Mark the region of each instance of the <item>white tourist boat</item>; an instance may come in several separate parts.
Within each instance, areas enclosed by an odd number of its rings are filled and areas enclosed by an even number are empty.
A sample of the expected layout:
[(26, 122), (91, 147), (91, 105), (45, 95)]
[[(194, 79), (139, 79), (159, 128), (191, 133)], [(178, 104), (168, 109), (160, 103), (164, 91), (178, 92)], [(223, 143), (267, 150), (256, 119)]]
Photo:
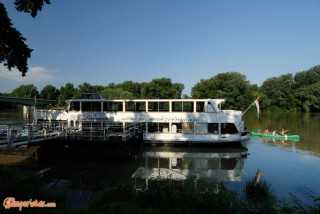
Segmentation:
[(89, 129), (103, 130), (104, 134), (108, 134), (117, 128), (119, 133), (128, 131), (128, 127), (139, 127), (144, 142), (161, 143), (187, 142), (194, 143), (219, 143), (240, 142), (249, 138), (248, 137), (242, 118), (242, 112), (234, 110), (221, 110), (221, 104), (225, 99), (122, 99), (108, 100), (97, 94), (81, 94), (78, 99), (71, 99), (66, 101), (68, 105), (66, 110), (37, 110), (36, 119), (38, 122), (49, 121), (51, 124), (56, 121), (64, 121), (69, 129), (76, 129), (81, 131)]

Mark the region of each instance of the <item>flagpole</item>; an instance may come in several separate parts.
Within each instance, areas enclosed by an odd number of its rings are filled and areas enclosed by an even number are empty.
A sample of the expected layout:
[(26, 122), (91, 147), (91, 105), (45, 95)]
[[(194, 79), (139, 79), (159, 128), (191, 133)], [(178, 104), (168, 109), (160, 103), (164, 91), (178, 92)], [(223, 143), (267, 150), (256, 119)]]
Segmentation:
[(255, 102), (256, 100), (260, 98), (260, 96), (254, 100), (250, 105), (242, 114), (243, 115), (246, 113)]

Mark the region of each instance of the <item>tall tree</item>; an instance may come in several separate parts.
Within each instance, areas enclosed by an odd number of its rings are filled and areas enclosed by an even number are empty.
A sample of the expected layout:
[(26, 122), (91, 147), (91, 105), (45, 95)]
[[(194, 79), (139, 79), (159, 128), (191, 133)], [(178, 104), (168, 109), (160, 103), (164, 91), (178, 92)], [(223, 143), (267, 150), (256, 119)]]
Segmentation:
[[(16, 28), (14, 28), (3, 3), (0, 2), (0, 63), (4, 62), (4, 65), (10, 70), (15, 66), (22, 74), (22, 76), (25, 76), (28, 70), (28, 60), (31, 56), (32, 49), (29, 48), (25, 42), (26, 40)], [(50, 4), (50, 0), (15, 0), (14, 4), (17, 10), (25, 12), (30, 13), (32, 17), (36, 17), (38, 11), (40, 11), (45, 3)]]
[(224, 108), (228, 108), (242, 110), (252, 102), (252, 88), (250, 82), (246, 80), (246, 76), (238, 72), (227, 72), (225, 73), (221, 73), (209, 79), (203, 79), (192, 88), (191, 92), (192, 98), (215, 98), (226, 99), (226, 102), (223, 104)]
[(133, 94), (120, 88), (113, 88), (115, 89), (109, 88), (107, 88), (103, 90), (101, 94), (107, 99), (133, 99)]
[(15, 97), (28, 98), (34, 98), (34, 97), (39, 95), (39, 93), (36, 87), (32, 84), (27, 84), (29, 85), (22, 85), (12, 91), (11, 96)]
[(58, 99), (59, 92), (57, 88), (56, 90), (56, 87), (52, 85), (48, 85), (46, 86), (41, 90), (40, 94), (43, 99), (56, 100)]
[(320, 81), (320, 65), (316, 65), (318, 66), (315, 66), (306, 71), (298, 72), (295, 74), (294, 79), (295, 82), (298, 88), (305, 87), (315, 83), (319, 81)]
[(65, 102), (66, 99), (76, 98), (78, 95), (78, 91), (74, 86), (72, 83), (67, 83), (65, 86), (61, 86), (60, 91), (60, 95), (58, 97), (58, 102), (59, 106), (65, 106), (66, 103)]
[(285, 110), (289, 110), (294, 107), (296, 101), (292, 95), (294, 92), (294, 87), (295, 87), (292, 74), (287, 74), (277, 77), (268, 78), (268, 79), (264, 81), (261, 87), (262, 92), (267, 95), (267, 96), (271, 101), (271, 105), (279, 108)]
[(117, 86), (123, 90), (131, 93), (132, 95), (131, 99), (134, 98), (140, 98), (141, 96), (141, 89), (143, 84), (141, 83), (130, 81), (126, 81), (122, 83), (117, 85)]
[(94, 93), (101, 94), (101, 93), (104, 89), (106, 87), (97, 85), (92, 85), (87, 82), (83, 82), (85, 83), (78, 85), (79, 94), (80, 93)]
[(172, 83), (171, 79), (169, 78), (157, 78), (159, 79), (154, 79), (149, 83), (144, 84), (142, 90), (142, 98), (146, 98), (167, 99), (180, 99), (182, 95), (182, 92), (184, 88), (184, 85), (180, 83)]

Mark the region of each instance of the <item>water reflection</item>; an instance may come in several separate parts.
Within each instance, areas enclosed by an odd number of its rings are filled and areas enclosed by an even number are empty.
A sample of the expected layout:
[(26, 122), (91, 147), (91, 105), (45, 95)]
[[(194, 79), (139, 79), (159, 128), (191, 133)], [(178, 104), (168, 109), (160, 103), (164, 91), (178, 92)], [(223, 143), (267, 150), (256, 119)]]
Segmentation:
[(190, 179), (204, 182), (212, 185), (223, 182), (230, 181), (242, 181), (242, 171), (244, 167), (244, 160), (246, 159), (248, 150), (246, 147), (236, 146), (237, 147), (213, 148), (187, 148), (165, 147), (157, 147), (149, 148), (143, 152), (143, 158), (141, 164), (132, 176), (134, 180), (137, 189), (144, 190), (148, 188), (149, 183), (155, 180), (165, 180), (184, 181)]

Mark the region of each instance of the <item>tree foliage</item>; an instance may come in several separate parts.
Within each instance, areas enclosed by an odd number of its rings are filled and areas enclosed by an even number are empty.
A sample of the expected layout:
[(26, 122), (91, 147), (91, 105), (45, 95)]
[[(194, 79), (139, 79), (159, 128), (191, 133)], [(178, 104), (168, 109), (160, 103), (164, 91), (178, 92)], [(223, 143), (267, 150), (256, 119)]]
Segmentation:
[(72, 83), (67, 83), (66, 85), (61, 87), (60, 89), (60, 93), (58, 97), (58, 103), (60, 106), (64, 106), (65, 104), (65, 100), (75, 98), (77, 98), (78, 94), (78, 90), (76, 89)]
[(30, 98), (34, 98), (34, 97), (39, 95), (39, 93), (36, 87), (32, 84), (27, 84), (29, 85), (22, 85), (12, 91), (11, 96), (15, 97)]
[(285, 74), (287, 75), (282, 75), (279, 77), (275, 77), (269, 78), (262, 83), (261, 90), (262, 92), (267, 95), (267, 96), (271, 101), (271, 105), (274, 105), (284, 109), (289, 108), (290, 100), (290, 95), (294, 88), (293, 74)]
[(41, 11), (43, 7), (44, 3), (49, 4), (51, 4), (50, 0), (15, 0), (15, 2), (14, 2), (16, 10), (21, 12), (30, 13), (30, 14), (34, 19), (37, 15), (38, 11)]
[[(22, 73), (22, 76), (25, 76), (28, 70), (28, 60), (31, 56), (32, 51), (25, 42), (26, 40), (18, 30), (14, 28), (3, 3), (0, 2), (0, 59), (0, 63), (4, 62), (4, 65), (10, 70), (15, 67)], [(25, 12), (30, 13), (32, 17), (36, 16), (38, 11), (40, 11), (45, 3), (50, 5), (50, 0), (15, 0), (14, 4), (17, 10)]]
[[(297, 72), (295, 75), (291, 74), (280, 75), (279, 77), (273, 77), (266, 79), (260, 87), (257, 84), (251, 85), (244, 75), (238, 72), (231, 72), (221, 73), (208, 79), (203, 79), (194, 85), (191, 92), (191, 97), (187, 95), (182, 95), (184, 85), (180, 83), (173, 83), (170, 78), (162, 78), (154, 79), (149, 82), (144, 82), (140, 83), (131, 81), (127, 81), (118, 84), (112, 83), (106, 86), (96, 85), (92, 85), (86, 82), (75, 87), (72, 83), (68, 83), (59, 90), (52, 85), (48, 85), (41, 90), (41, 98), (48, 99), (57, 99), (60, 106), (65, 105), (65, 99), (76, 98), (79, 93), (98, 93), (103, 95), (108, 99), (148, 99), (157, 98), (161, 99), (200, 98), (222, 98), (227, 100), (223, 105), (223, 109), (229, 109), (244, 110), (258, 97), (260, 97), (261, 103), (261, 107), (263, 111), (291, 111), (320, 112), (320, 66), (316, 66), (305, 71)], [(22, 85), (13, 91), (9, 96), (26, 97), (33, 97), (40, 94), (34, 85)]]
[(309, 86), (316, 83), (320, 81), (320, 65), (313, 67), (310, 69), (309, 70), (296, 73), (294, 77), (294, 80), (298, 88), (305, 87)]
[(90, 83), (85, 82), (82, 84), (78, 85), (78, 89), (79, 93), (94, 93), (101, 94), (101, 93), (104, 89), (106, 87), (97, 85), (95, 86), (90, 84)]
[(250, 83), (242, 73), (236, 72), (227, 72), (225, 73), (221, 73), (211, 78), (206, 80), (202, 80), (198, 83), (192, 88), (191, 94), (193, 98), (215, 98), (226, 99), (226, 102), (223, 104), (224, 108), (231, 108), (235, 109), (242, 110), (252, 102), (252, 96), (253, 88)]
[(59, 92), (57, 88), (56, 90), (56, 87), (52, 85), (48, 85), (46, 86), (41, 90), (40, 95), (42, 99), (55, 100), (59, 99), (58, 98)]
[(143, 88), (141, 93), (143, 98), (164, 99), (180, 99), (181, 97), (182, 92), (184, 88), (184, 85), (179, 83), (172, 83), (170, 78), (157, 78), (159, 79), (154, 79), (149, 83), (144, 84)]

